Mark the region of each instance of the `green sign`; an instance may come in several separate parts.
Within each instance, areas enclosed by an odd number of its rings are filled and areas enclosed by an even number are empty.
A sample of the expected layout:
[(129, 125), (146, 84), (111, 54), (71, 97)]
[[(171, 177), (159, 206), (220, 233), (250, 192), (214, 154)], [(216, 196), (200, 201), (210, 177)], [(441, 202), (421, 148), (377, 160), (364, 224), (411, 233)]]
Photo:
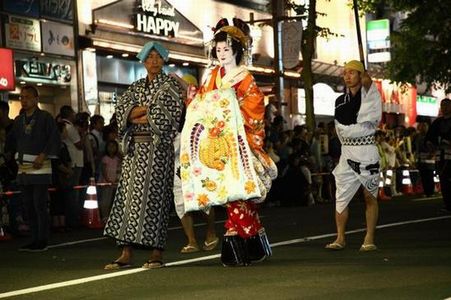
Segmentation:
[(373, 63), (379, 63), (386, 62), (391, 60), (390, 47), (390, 21), (387, 19), (382, 19), (380, 20), (374, 20), (366, 22), (366, 32), (368, 55), (368, 62)]
[(437, 103), (437, 99), (435, 97), (427, 96), (417, 96), (417, 100), (415, 101), (423, 103), (436, 105)]
[(367, 23), (367, 31), (379, 30), (383, 30), (388, 31), (389, 29), (389, 20), (387, 19), (383, 19), (379, 20), (369, 21)]
[(386, 49), (390, 48), (390, 25), (388, 19), (382, 19), (380, 20), (375, 20), (367, 22), (367, 41), (369, 49)]

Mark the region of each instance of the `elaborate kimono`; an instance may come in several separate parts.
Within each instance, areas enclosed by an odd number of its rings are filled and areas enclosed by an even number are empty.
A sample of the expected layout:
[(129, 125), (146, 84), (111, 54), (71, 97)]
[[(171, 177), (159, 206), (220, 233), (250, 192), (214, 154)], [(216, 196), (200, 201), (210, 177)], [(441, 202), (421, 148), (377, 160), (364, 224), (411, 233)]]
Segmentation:
[[(166, 243), (169, 214), (172, 198), (174, 167), (174, 138), (179, 127), (183, 104), (180, 87), (175, 80), (160, 72), (150, 83), (147, 77), (134, 82), (120, 98), (116, 107), (116, 113), (120, 134), (123, 138), (124, 155), (119, 183), (109, 218), (105, 227), (104, 234), (113, 238), (120, 244), (137, 244), (159, 249), (164, 249)], [(131, 110), (137, 106), (148, 106), (147, 114), (148, 124), (132, 124), (127, 121)]]
[(256, 209), (256, 202), (262, 202), (271, 185), (271, 180), (277, 176), (277, 169), (272, 161), (263, 149), (264, 135), (264, 113), (265, 109), (263, 95), (257, 86), (253, 77), (245, 67), (238, 67), (226, 74), (222, 68), (218, 66), (212, 70), (196, 96), (187, 109), (186, 119), (181, 138), (181, 154), (180, 159), (183, 196), (186, 210), (208, 209), (212, 205), (227, 205), (228, 220), (225, 225), (229, 230), (234, 231), (244, 238), (256, 235), (262, 227)]
[(336, 211), (339, 213), (343, 212), (361, 185), (371, 193), (376, 198), (378, 189), (379, 177), (379, 156), (378, 149), (375, 143), (375, 133), (381, 119), (382, 111), (381, 97), (375, 85), (373, 83), (367, 93), (363, 87), (354, 96), (350, 94), (344, 94), (337, 98), (335, 105), (335, 123), (336, 131), (342, 145), (340, 160), (333, 172), (336, 182)]

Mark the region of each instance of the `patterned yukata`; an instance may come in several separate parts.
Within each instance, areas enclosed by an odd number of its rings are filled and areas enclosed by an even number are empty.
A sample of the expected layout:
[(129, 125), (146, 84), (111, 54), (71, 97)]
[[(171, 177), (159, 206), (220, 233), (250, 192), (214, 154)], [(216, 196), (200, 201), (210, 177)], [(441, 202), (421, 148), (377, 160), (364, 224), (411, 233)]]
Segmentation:
[[(174, 79), (161, 72), (150, 82), (147, 77), (134, 82), (120, 98), (116, 107), (116, 112), (119, 130), (124, 142), (124, 158), (122, 162), (121, 176), (109, 218), (105, 227), (104, 234), (115, 239), (119, 245), (131, 245), (136, 244), (158, 249), (164, 249), (166, 243), (169, 214), (172, 198), (174, 174), (174, 148), (173, 144), (181, 119), (183, 104), (180, 86)], [(132, 124), (127, 121), (131, 110), (137, 106), (148, 106), (147, 116), (148, 124)]]
[(367, 93), (363, 87), (354, 96), (351, 94), (345, 94), (338, 97), (335, 104), (335, 123), (336, 131), (342, 145), (340, 160), (333, 172), (336, 182), (336, 212), (341, 213), (344, 211), (359, 188), (362, 184), (376, 199), (378, 190), (379, 176), (379, 155), (374, 136), (382, 114), (381, 97), (374, 83), (373, 83)]
[[(265, 109), (263, 95), (257, 86), (253, 77), (245, 67), (238, 67), (224, 75), (224, 69), (218, 66), (212, 70), (204, 84), (199, 90), (197, 97), (189, 105), (181, 142), (181, 173), (185, 207), (189, 211), (193, 206), (193, 202), (200, 208), (209, 206), (211, 201), (215, 205), (226, 204), (228, 219), (225, 225), (227, 229), (237, 232), (239, 236), (246, 238), (257, 235), (262, 228), (254, 201), (244, 201), (239, 199), (250, 199), (252, 194), (257, 202), (262, 201), (271, 184), (271, 180), (277, 176), (277, 170), (273, 162), (263, 149), (264, 133), (264, 113)], [(227, 124), (229, 111), (224, 109), (222, 119), (211, 113), (211, 118), (206, 117), (203, 124), (196, 124), (191, 128), (190, 111), (203, 109), (199, 106), (208, 101), (217, 101), (219, 106), (224, 106), (233, 101), (238, 101), (237, 113), (241, 113), (237, 126), (238, 130), (237, 141), (227, 137), (233, 133), (225, 132), (230, 128), (226, 124), (224, 130), (224, 120)], [(243, 137), (245, 134), (247, 143), (242, 143), (240, 129), (244, 126)], [(197, 142), (201, 135), (209, 138)], [(236, 174), (235, 166), (239, 166), (240, 174)], [(234, 161), (234, 152), (240, 157)], [(248, 197), (238, 197), (247, 193)], [(210, 102), (204, 105), (215, 106)], [(208, 139), (213, 143), (208, 146)], [(211, 94), (212, 90), (219, 92)], [(199, 163), (198, 167), (192, 163)]]

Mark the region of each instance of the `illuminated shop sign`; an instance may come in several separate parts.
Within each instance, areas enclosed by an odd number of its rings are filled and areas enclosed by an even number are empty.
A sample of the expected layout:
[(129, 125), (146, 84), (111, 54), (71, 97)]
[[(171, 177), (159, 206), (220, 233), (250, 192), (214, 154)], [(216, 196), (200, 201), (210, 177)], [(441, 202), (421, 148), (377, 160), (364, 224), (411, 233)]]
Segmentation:
[(439, 103), (435, 97), (417, 95), (416, 102), (416, 107), (418, 116), (419, 115), (435, 117), (437, 117), (439, 113), (439, 109), (440, 107)]
[[(336, 92), (328, 85), (324, 83), (317, 83), (313, 85), (314, 97), (314, 110), (315, 115), (333, 116), (335, 108), (335, 100), (342, 94)], [(298, 89), (298, 109), (299, 113), (304, 114), (306, 113), (306, 106), (305, 101), (306, 101), (304, 89)]]
[(6, 47), (34, 51), (41, 52), (41, 39), (40, 24), (39, 20), (19, 17), (13, 16), (8, 16), (7, 21), (5, 25), (5, 31)]
[[(183, 15), (172, 5), (167, 0), (122, 0), (112, 2), (96, 8), (92, 11), (94, 23), (95, 32), (100, 32), (104, 30), (115, 33), (122, 33), (118, 41), (116, 38), (115, 42), (126, 43), (130, 43), (130, 39), (125, 37), (130, 34), (130, 35), (163, 40), (170, 40), (175, 43), (188, 45), (203, 46), (204, 44), (203, 35), (202, 31)], [(98, 33), (103, 40), (105, 37)]]
[(47, 21), (48, 22), (42, 23), (43, 50), (46, 53), (52, 53), (62, 55), (71, 56), (75, 56), (74, 45), (74, 36), (73, 29), (71, 26), (59, 23)]
[(0, 67), (1, 65), (0, 72), (0, 90), (14, 90), (15, 86), (15, 81), (13, 59), (13, 51), (10, 49), (1, 49), (0, 47)]
[(386, 62), (391, 60), (390, 49), (390, 23), (388, 19), (382, 19), (380, 20), (373, 20), (367, 22), (367, 36), (368, 58), (368, 62), (373, 63), (377, 63)]
[(42, 79), (51, 82), (66, 83), (70, 82), (71, 78), (71, 66), (67, 64), (56, 63), (52, 63), (39, 61), (35, 59), (29, 60), (16, 60), (16, 66), (17, 76), (25, 79), (27, 78)]
[(165, 1), (160, 0), (142, 0), (140, 5), (138, 6), (138, 10), (142, 10), (136, 14), (136, 30), (140, 32), (151, 33), (149, 34), (168, 36), (173, 37), (177, 37), (180, 25), (180, 22), (175, 20), (175, 8)]

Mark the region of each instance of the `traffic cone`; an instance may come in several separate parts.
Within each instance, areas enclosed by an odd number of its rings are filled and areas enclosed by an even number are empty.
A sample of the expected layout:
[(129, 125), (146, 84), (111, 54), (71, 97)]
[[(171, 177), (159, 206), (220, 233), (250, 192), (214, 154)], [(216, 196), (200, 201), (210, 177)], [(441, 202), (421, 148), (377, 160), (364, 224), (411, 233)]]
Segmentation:
[(391, 197), (386, 194), (385, 192), (385, 188), (383, 187), (381, 188), (379, 188), (378, 193), (378, 200), (381, 201), (387, 201), (391, 200)]
[(86, 192), (86, 199), (84, 203), (84, 209), (83, 224), (87, 227), (93, 229), (100, 229), (104, 227), (101, 221), (98, 206), (97, 196), (97, 192), (95, 183), (95, 179), (91, 176), (89, 185)]
[(387, 201), (391, 199), (392, 198), (387, 195), (386, 196), (384, 182), (384, 176), (382, 171), (380, 174), (379, 188), (378, 191), (378, 197), (377, 197), (379, 201)]
[(434, 180), (435, 188), (435, 192), (441, 192), (441, 188), (439, 175), (437, 174), (435, 170), (434, 171)]
[(3, 227), (0, 226), (0, 241), (5, 241), (10, 240), (12, 239), (11, 235), (5, 232), (3, 228)]
[(9, 224), (9, 218), (8, 213), (5, 202), (3, 206), (2, 205), (0, 201), (1, 210), (0, 211), (0, 241), (2, 241), (11, 240), (12, 238), (10, 234), (6, 233), (4, 229), (3, 228), (3, 224)]
[(414, 193), (412, 183), (410, 178), (410, 174), (409, 170), (403, 170), (402, 173), (402, 185), (401, 192), (405, 195), (413, 195)]
[(418, 180), (414, 186), (414, 193), (417, 194), (423, 194), (424, 192), (424, 190), (421, 180)]

